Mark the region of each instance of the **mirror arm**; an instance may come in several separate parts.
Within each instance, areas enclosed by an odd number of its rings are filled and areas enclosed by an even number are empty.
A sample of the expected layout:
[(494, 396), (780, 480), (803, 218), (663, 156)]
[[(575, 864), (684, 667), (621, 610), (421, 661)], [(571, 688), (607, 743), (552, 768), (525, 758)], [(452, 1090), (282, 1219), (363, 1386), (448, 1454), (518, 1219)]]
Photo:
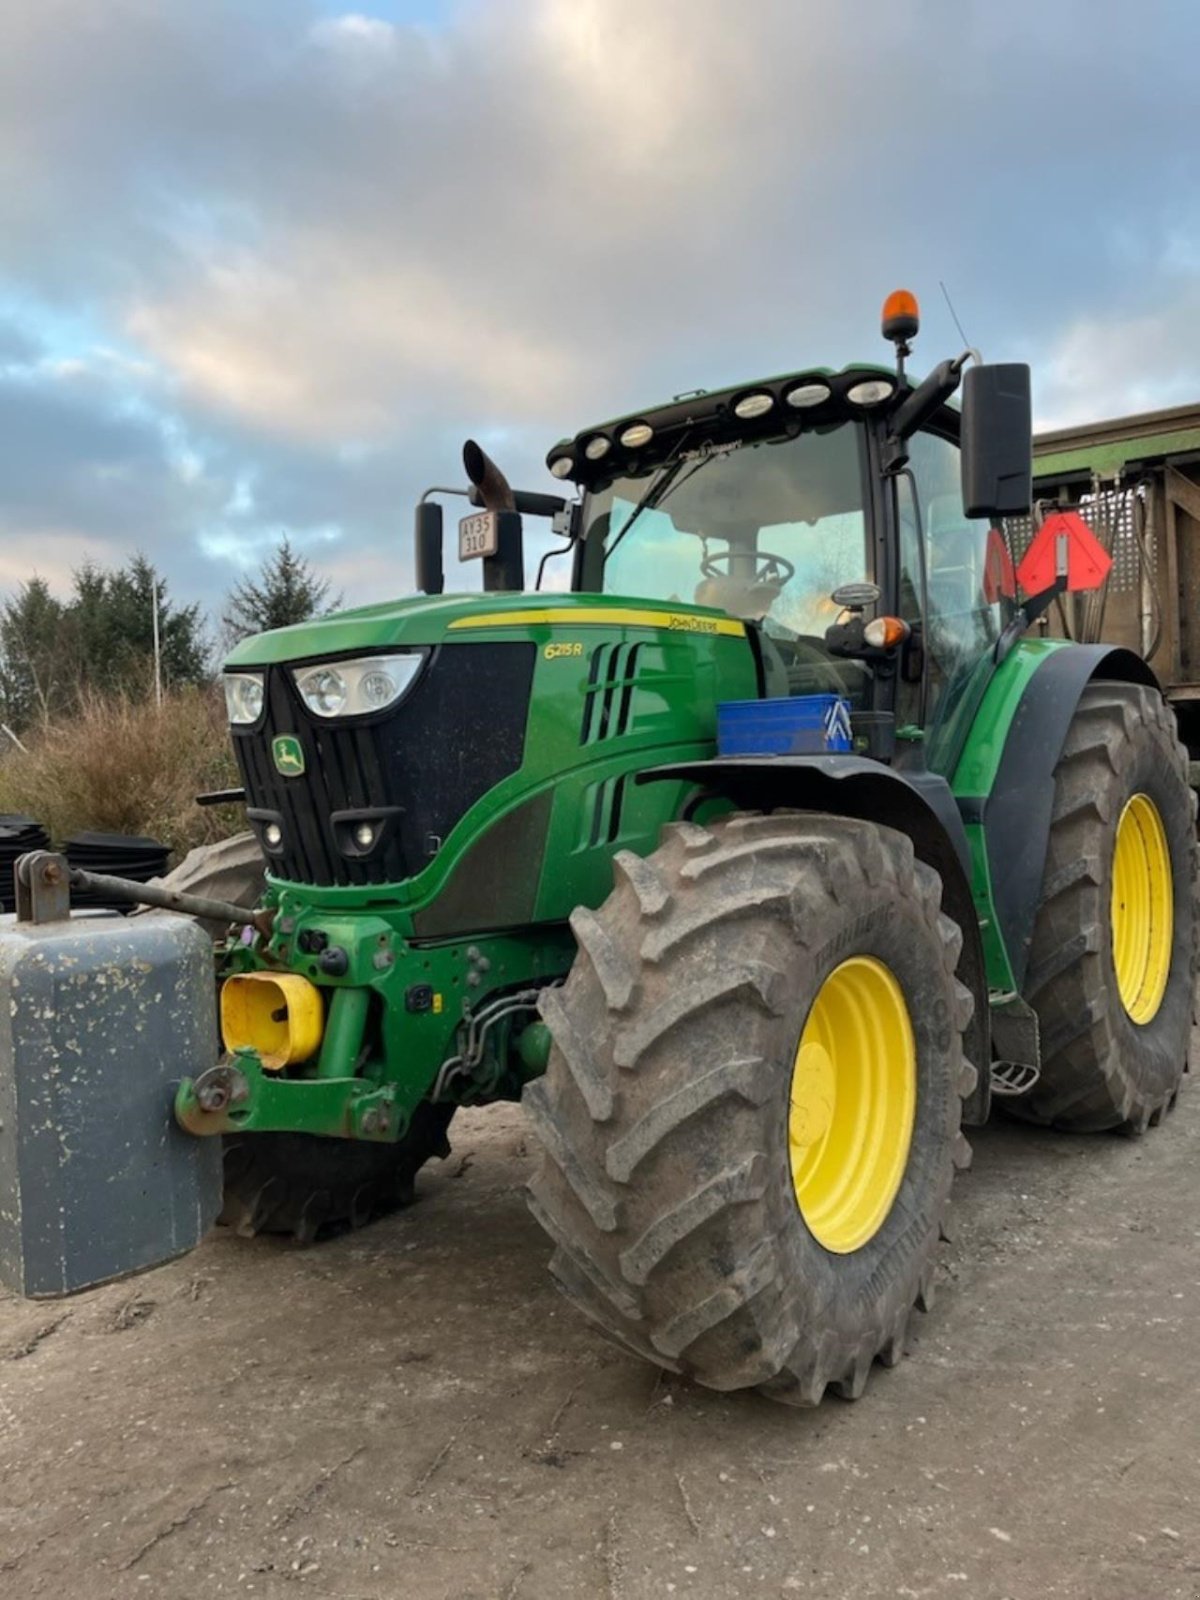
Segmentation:
[(997, 666), (1003, 662), (1017, 642), (1034, 622), (1043, 615), (1056, 598), (1067, 591), (1067, 575), (1061, 572), (1051, 585), (1030, 597), (1016, 611), (997, 639), (993, 652), (993, 658)]
[(968, 356), (964, 355), (956, 360), (941, 361), (897, 408), (890, 419), (890, 435), (898, 440), (908, 439), (943, 404), (956, 392), (959, 386), (962, 367)]
[(892, 413), (883, 454), (883, 468), (885, 475), (892, 476), (907, 467), (909, 456), (904, 444), (958, 389), (963, 368), (969, 360), (979, 361), (979, 352), (968, 348), (957, 359), (941, 361)]
[[(512, 490), (513, 509), (521, 514), (552, 518), (556, 517), (568, 506), (569, 502), (564, 497), (530, 491)], [(471, 504), (477, 507), (483, 507), (485, 503), (482, 491), (475, 485), (467, 493)]]

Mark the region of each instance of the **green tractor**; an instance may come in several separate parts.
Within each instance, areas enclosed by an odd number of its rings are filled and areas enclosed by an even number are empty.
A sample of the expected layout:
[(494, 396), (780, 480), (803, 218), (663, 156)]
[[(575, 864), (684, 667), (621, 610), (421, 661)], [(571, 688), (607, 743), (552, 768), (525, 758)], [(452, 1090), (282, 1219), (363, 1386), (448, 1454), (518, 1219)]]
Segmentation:
[[(464, 452), (475, 507), (460, 525), (460, 553), (482, 562), (483, 593), (444, 595), (439, 491), (417, 510), (418, 595), (249, 639), (227, 661), (225, 685), (249, 821), (267, 872), (256, 921), (220, 948), (223, 1059), (180, 1086), (174, 1108), (183, 1129), (226, 1142), (226, 1220), (307, 1237), (405, 1200), (459, 1106), (522, 1099), (542, 1150), (529, 1204), (553, 1245), (551, 1269), (566, 1296), (608, 1336), (652, 1362), (722, 1391), (754, 1385), (791, 1404), (860, 1394), (873, 1364), (900, 1357), (912, 1308), (927, 1303), (954, 1173), (971, 1159), (963, 1126), (983, 1123), (995, 1094), (1019, 1117), (1063, 1130), (1145, 1130), (1173, 1106), (1186, 1067), (1197, 957), (1195, 806), (1172, 716), (1146, 663), (1128, 651), (1040, 637), (1037, 620), (1072, 581), (1065, 537), (1038, 592), (1019, 599), (1004, 541), (1004, 518), (1030, 512), (1029, 369), (960, 356), (914, 385), (905, 373), (916, 303), (901, 293), (884, 306), (894, 365), (805, 370), (669, 403), (587, 429), (552, 448), (547, 465), (571, 498), (516, 492), (476, 446)], [(570, 592), (526, 587), (522, 517), (552, 516), (570, 564)]]

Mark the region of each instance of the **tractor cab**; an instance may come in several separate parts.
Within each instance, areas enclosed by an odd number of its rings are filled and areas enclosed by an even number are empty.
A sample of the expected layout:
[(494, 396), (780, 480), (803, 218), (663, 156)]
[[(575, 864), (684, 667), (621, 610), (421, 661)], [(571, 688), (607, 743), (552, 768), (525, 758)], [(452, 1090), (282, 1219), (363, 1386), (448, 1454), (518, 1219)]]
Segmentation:
[[(949, 402), (968, 356), (942, 363), (917, 389), (905, 377), (902, 353), (897, 370), (871, 366), (809, 370), (712, 393), (698, 392), (646, 412), (585, 430), (550, 451), (549, 470), (582, 490), (572, 588), (712, 607), (748, 624), (761, 654), (766, 697), (835, 694), (847, 702), (858, 723), (860, 748), (888, 760), (922, 746), (927, 763), (946, 773), (954, 766), (966, 722), (954, 714), (965, 698), (975, 703), (990, 674), (986, 663), (1016, 611), (1015, 587), (992, 583), (988, 563), (993, 520), (1028, 501), (1030, 446), (1028, 372), (1023, 368), (975, 368), (988, 382), (974, 392), (965, 440), (963, 412)], [(902, 347), (915, 334), (915, 309)]]

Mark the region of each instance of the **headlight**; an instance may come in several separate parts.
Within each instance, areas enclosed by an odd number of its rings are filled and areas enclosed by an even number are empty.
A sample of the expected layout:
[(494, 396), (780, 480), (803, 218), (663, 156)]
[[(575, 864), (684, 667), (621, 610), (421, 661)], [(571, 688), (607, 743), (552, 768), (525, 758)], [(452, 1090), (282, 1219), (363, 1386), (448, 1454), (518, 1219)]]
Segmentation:
[(339, 715), (345, 709), (348, 693), (348, 686), (342, 674), (334, 667), (312, 669), (296, 680), (302, 697), (309, 709), (321, 716), (331, 717)]
[(245, 725), (255, 723), (261, 715), (264, 702), (264, 680), (261, 674), (234, 672), (223, 674), (223, 683), (229, 720), (233, 725)]
[(293, 668), (292, 677), (307, 708), (321, 718), (357, 716), (379, 711), (397, 702), (413, 683), (419, 672), (424, 658), (419, 652), (400, 655), (373, 656)]

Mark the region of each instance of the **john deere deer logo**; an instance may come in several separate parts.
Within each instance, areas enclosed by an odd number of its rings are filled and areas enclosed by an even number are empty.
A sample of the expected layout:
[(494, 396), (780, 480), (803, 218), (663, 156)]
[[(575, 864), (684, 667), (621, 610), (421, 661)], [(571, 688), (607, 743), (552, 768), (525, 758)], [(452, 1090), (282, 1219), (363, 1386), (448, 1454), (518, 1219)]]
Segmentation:
[(288, 734), (275, 737), (272, 742), (272, 752), (275, 766), (281, 775), (289, 777), (302, 775), (305, 770), (305, 758), (302, 745), (296, 736)]

